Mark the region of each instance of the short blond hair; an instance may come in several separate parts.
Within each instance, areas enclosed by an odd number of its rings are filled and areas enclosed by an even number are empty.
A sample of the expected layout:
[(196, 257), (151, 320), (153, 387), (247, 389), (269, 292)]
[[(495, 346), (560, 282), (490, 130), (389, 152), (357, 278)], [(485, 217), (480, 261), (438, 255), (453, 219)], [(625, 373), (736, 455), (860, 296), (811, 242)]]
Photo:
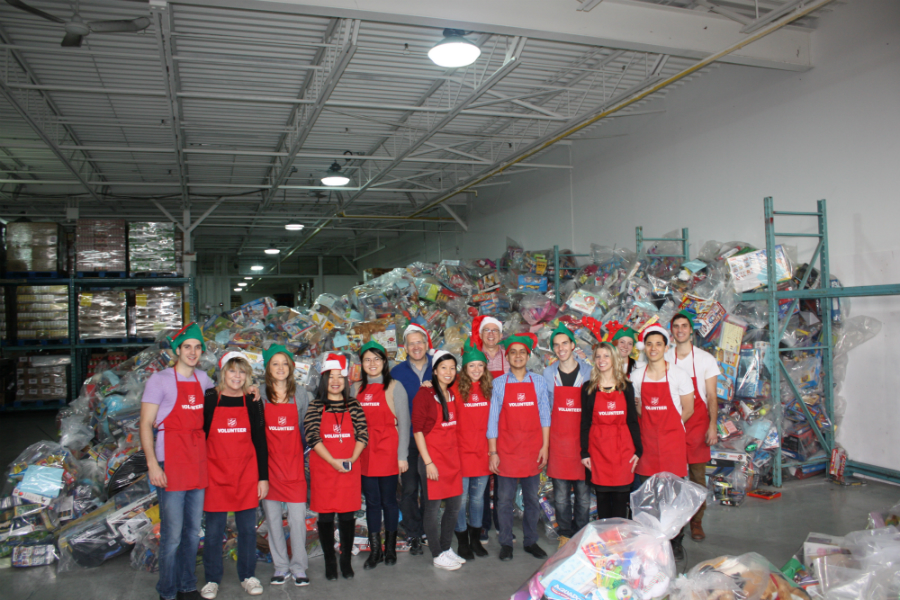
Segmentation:
[(240, 358), (232, 358), (225, 363), (220, 371), (220, 376), (216, 386), (216, 389), (220, 394), (224, 392), (226, 387), (224, 379), (224, 373), (231, 370), (241, 371), (246, 375), (246, 379), (242, 389), (243, 393), (247, 393), (252, 386), (252, 379), (253, 373), (252, 368), (247, 360)]

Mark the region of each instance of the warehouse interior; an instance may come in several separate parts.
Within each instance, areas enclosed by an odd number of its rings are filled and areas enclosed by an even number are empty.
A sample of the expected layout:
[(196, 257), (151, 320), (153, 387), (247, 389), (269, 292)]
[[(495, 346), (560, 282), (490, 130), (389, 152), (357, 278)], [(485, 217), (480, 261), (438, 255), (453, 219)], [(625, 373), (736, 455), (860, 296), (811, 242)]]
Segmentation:
[[(634, 249), (636, 226), (652, 237), (689, 228), (692, 258), (710, 241), (742, 240), (766, 248), (764, 198), (771, 197), (778, 211), (813, 211), (818, 200), (827, 199), (831, 272), (846, 286), (886, 286), (900, 282), (897, 238), (900, 143), (900, 3), (890, 0), (459, 0), (453, 3), (400, 0), (177, 0), (29, 0), (25, 2), (0, 1), (0, 222), (54, 222), (72, 233), (79, 218), (171, 223), (182, 244), (178, 276), (185, 279), (185, 314), (200, 321), (266, 296), (298, 309), (309, 308), (320, 294), (342, 295), (382, 271), (412, 264), (501, 257), (509, 246), (590, 253), (592, 245)], [(899, 480), (863, 478), (860, 487), (837, 487), (820, 478), (786, 484), (784, 499), (709, 512), (705, 544), (686, 542), (687, 560), (678, 571), (717, 556), (759, 552), (780, 568), (811, 531), (848, 532), (865, 528), (866, 514), (897, 504)], [(853, 460), (885, 470), (900, 469), (896, 440), (900, 417), (892, 391), (900, 387), (900, 373), (889, 367), (891, 341), (900, 333), (900, 306), (893, 295), (852, 298), (852, 311), (881, 321), (881, 333), (852, 353), (842, 386), (843, 416), (833, 436)], [(366, 573), (339, 586), (317, 580), (304, 590), (266, 588), (266, 595), (301, 597), (324, 592), (386, 595), (424, 584), (436, 596), (507, 597), (534, 573), (540, 562), (518, 555), (503, 573), (495, 562), (478, 560), (462, 579), (455, 573), (433, 573), (427, 561), (401, 555), (395, 577)], [(0, 570), (0, 586), (14, 598), (154, 598), (155, 577), (118, 558), (98, 569), (56, 574), (51, 567)], [(0, 412), (4, 468), (27, 444), (56, 435), (54, 412)], [(441, 68), (427, 54), (452, 29), (481, 50), (473, 65)], [(811, 220), (791, 224), (806, 237), (791, 240), (799, 257), (813, 253), (816, 224)], [(127, 20), (135, 31), (74, 33), (77, 23)], [(244, 595), (235, 582), (221, 588), (220, 599)], [(346, 176), (342, 186), (322, 183), (328, 174)]]

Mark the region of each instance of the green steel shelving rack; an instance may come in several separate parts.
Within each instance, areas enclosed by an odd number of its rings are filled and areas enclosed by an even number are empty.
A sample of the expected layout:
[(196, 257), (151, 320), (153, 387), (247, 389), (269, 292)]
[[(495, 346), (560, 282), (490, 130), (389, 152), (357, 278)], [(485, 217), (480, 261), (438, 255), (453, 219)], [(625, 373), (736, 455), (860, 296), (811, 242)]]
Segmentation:
[[(767, 287), (763, 292), (742, 293), (742, 301), (766, 301), (768, 310), (770, 351), (766, 357), (771, 380), (772, 402), (778, 407), (781, 402), (780, 382), (782, 375), (788, 383), (827, 456), (803, 462), (782, 460), (781, 446), (776, 449), (773, 478), (775, 487), (782, 486), (782, 467), (828, 462), (834, 445), (834, 427), (822, 432), (802, 398), (800, 391), (788, 374), (781, 357), (781, 352), (806, 351), (821, 351), (824, 375), (823, 387), (826, 414), (833, 424), (834, 418), (833, 352), (834, 348), (831, 313), (833, 299), (854, 297), (900, 295), (900, 284), (835, 288), (830, 287), (830, 270), (828, 242), (826, 200), (818, 200), (816, 212), (775, 211), (772, 197), (765, 197), (764, 203), (767, 268)], [(777, 290), (776, 255), (776, 237), (810, 238), (817, 240), (816, 247), (809, 262), (809, 266), (797, 290), (781, 291)], [(820, 304), (822, 328), (820, 345), (801, 348), (778, 348), (792, 313), (801, 299), (816, 299), (824, 301)], [(846, 474), (859, 474), (900, 484), (900, 471), (848, 460), (845, 469)], [(775, 231), (775, 216), (816, 218), (818, 233), (804, 233)], [(819, 289), (804, 289), (816, 259), (819, 260)], [(779, 322), (778, 313), (779, 300), (792, 300), (783, 324)], [(782, 425), (778, 422), (779, 440), (782, 434)]]
[[(68, 285), (68, 318), (69, 344), (27, 345), (4, 345), (1, 351), (13, 353), (66, 350), (69, 352), (70, 360), (66, 403), (72, 401), (77, 393), (83, 371), (82, 351), (97, 349), (138, 348), (148, 347), (149, 343), (140, 341), (112, 343), (78, 342), (77, 293), (80, 288), (92, 287), (187, 286), (183, 297), (189, 304), (189, 320), (196, 320), (196, 290), (194, 277), (154, 277), (132, 278), (78, 277), (72, 276), (65, 278), (30, 278), (0, 279), (0, 285), (13, 289), (21, 285)], [(0, 406), (0, 411), (58, 410), (61, 405), (52, 403), (43, 403), (39, 406), (24, 405), (20, 407)]]

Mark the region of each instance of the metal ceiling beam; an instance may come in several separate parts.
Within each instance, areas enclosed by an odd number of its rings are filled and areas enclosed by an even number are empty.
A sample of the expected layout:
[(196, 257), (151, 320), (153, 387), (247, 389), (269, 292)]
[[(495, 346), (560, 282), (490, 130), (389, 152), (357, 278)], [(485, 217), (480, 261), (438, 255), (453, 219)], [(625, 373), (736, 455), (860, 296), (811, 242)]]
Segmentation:
[[(741, 40), (740, 25), (728, 19), (704, 12), (662, 6), (644, 2), (604, 2), (588, 13), (578, 11), (576, 6), (538, 0), (457, 0), (451, 3), (398, 0), (367, 0), (364, 4), (354, 0), (271, 0), (267, 2), (249, 2), (245, 0), (239, 3), (244, 7), (257, 6), (312, 15), (352, 18), (389, 23), (434, 27), (438, 30), (448, 27), (511, 36), (527, 36), (539, 39), (700, 59)], [(723, 58), (722, 62), (794, 71), (805, 71), (811, 67), (810, 49), (811, 32), (797, 28), (790, 28)], [(182, 0), (190, 4), (204, 4), (214, 0)]]
[(746, 34), (750, 34), (781, 18), (805, 3), (808, 3), (808, 0), (791, 0), (780, 7), (771, 11), (763, 16), (748, 24), (743, 27), (740, 32)]

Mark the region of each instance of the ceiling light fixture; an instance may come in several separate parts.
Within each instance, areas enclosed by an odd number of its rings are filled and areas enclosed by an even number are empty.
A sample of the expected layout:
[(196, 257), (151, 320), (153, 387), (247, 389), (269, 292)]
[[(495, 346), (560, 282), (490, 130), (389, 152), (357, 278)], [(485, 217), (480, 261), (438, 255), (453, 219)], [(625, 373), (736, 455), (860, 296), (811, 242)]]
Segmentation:
[(238, 288), (240, 287), (236, 288), (233, 288), (233, 291), (236, 292), (241, 292), (242, 290), (242, 288)]
[(461, 30), (448, 28), (443, 31), (444, 39), (429, 50), (428, 56), (436, 65), (447, 68), (456, 68), (468, 66), (475, 62), (481, 54), (481, 50), (474, 44), (463, 37), (465, 32)]
[(259, 265), (255, 265), (251, 266), (251, 268), (252, 271), (261, 271), (265, 268), (263, 266)]
[(276, 255), (280, 253), (280, 249), (277, 248), (274, 243), (264, 250), (265, 253), (271, 255)]
[(299, 231), (305, 228), (303, 224), (293, 221), (291, 221), (285, 224), (285, 229), (289, 231)]
[(248, 276), (243, 278), (245, 279), (243, 280), (252, 280), (252, 277)]
[(244, 288), (242, 287), (249, 285), (245, 282), (240, 282), (236, 284), (239, 287)]
[(351, 179), (341, 172), (341, 166), (335, 161), (330, 167), (328, 171), (321, 179), (322, 183), (327, 186), (342, 186), (347, 185)]

